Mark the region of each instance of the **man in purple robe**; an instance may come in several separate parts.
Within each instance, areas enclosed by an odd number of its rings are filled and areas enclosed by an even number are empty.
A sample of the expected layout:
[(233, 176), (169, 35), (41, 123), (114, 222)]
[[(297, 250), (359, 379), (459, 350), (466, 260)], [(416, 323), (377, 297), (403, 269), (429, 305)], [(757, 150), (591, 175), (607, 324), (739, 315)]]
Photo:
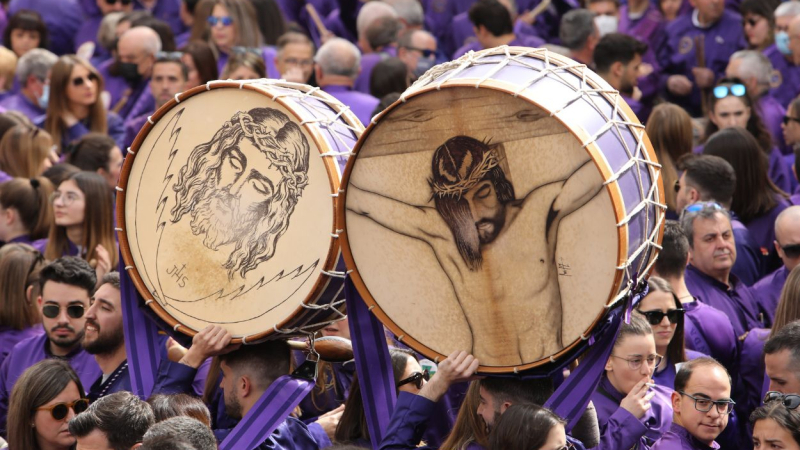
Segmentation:
[(765, 326), (769, 327), (773, 322), (782, 290), (790, 271), (800, 263), (800, 206), (791, 206), (780, 213), (775, 222), (775, 248), (783, 264), (780, 268), (763, 278), (751, 288), (759, 303), (760, 307), (766, 318)]
[(545, 42), (537, 36), (525, 35), (517, 35), (514, 31), (513, 21), (508, 8), (496, 0), (478, 0), (469, 8), (469, 20), (473, 24), (476, 40), (461, 47), (454, 52), (453, 57), (458, 58), (471, 50), (476, 51), (503, 45), (530, 47), (541, 47)]
[(657, 52), (666, 75), (666, 89), (669, 100), (687, 109), (691, 115), (697, 117), (702, 115), (701, 98), (705, 91), (713, 87), (718, 79), (722, 77), (731, 55), (746, 46), (742, 28), (742, 21), (739, 15), (724, 9), (724, 2), (717, 0), (689, 0), (694, 8), (691, 14), (678, 17), (666, 27), (666, 42), (661, 45)]
[(566, 47), (569, 51), (569, 57), (588, 66), (593, 66), (593, 53), (596, 46), (600, 39), (599, 31), (594, 21), (594, 13), (584, 9), (579, 9), (568, 12), (562, 17), (559, 35), (562, 45)]
[[(601, 38), (594, 50), (593, 57), (596, 72), (609, 84), (623, 95), (632, 99), (641, 98), (641, 93), (637, 87), (639, 79), (638, 75), (642, 62), (642, 58), (648, 49), (647, 44), (627, 35), (619, 33), (609, 33)], [(649, 112), (644, 104), (628, 102), (634, 112), (641, 121), (645, 121)]]
[(34, 10), (40, 14), (47, 27), (49, 35), (49, 50), (59, 56), (74, 53), (74, 37), (83, 20), (81, 8), (77, 0), (12, 0), (8, 5), (8, 15), (10, 16), (22, 9)]
[[(100, 67), (99, 71), (104, 78), (106, 91), (111, 95), (110, 109), (115, 112), (124, 120), (128, 119), (132, 112), (137, 109), (143, 112), (154, 109), (154, 101), (149, 91), (149, 83), (156, 55), (161, 51), (161, 39), (153, 29), (141, 26), (129, 29), (120, 37), (117, 47), (117, 59), (109, 61)], [(118, 65), (120, 76), (112, 75), (110, 69), (112, 64)]]
[(156, 423), (155, 416), (149, 404), (131, 393), (123, 391), (109, 395), (91, 403), (87, 410), (71, 419), (69, 423), (69, 431), (77, 440), (77, 448), (86, 449), (135, 449), (142, 440), (148, 429)]
[(653, 445), (652, 450), (707, 450), (721, 448), (715, 441), (728, 424), (729, 416), (733, 409), (734, 403), (731, 397), (731, 378), (723, 366), (712, 358), (705, 357), (688, 361), (682, 365), (675, 378), (675, 388), (671, 396), (673, 412), (673, 419), (670, 429)]
[(777, 78), (773, 81), (771, 93), (785, 109), (789, 104), (800, 92), (800, 66), (795, 55), (800, 56), (800, 49), (793, 50), (790, 44), (792, 40), (796, 39), (800, 30), (796, 27), (790, 30), (790, 26), (795, 18), (800, 14), (800, 4), (791, 1), (783, 3), (777, 7), (774, 14), (775, 24), (775, 43), (764, 50), (764, 54), (771, 60)]
[(40, 275), (40, 295), (37, 301), (41, 315), (45, 334), (18, 343), (13, 349), (0, 367), (0, 427), (4, 435), (10, 394), (16, 381), (27, 368), (46, 358), (59, 358), (68, 360), (85, 386), (90, 386), (101, 374), (100, 369), (92, 356), (84, 351), (81, 345), (86, 320), (84, 313), (89, 307), (90, 297), (94, 290), (97, 280), (95, 272), (86, 261), (73, 257), (65, 257), (57, 260), (42, 269)]
[(742, 336), (749, 330), (761, 325), (758, 319), (758, 305), (751, 292), (731, 271), (736, 258), (736, 251), (730, 216), (727, 210), (715, 203), (697, 203), (685, 209), (679, 222), (690, 243), (690, 262), (686, 270), (685, 279), (689, 291), (701, 301), (722, 311), (729, 317), (737, 336)]
[(3, 99), (0, 106), (8, 110), (18, 111), (33, 120), (45, 114), (47, 103), (49, 99), (49, 87), (47, 81), (50, 70), (57, 60), (57, 56), (45, 49), (32, 49), (19, 59), (16, 70), (16, 80), (20, 88), (19, 92)]
[(416, 80), (435, 64), (437, 48), (437, 43), (435, 37), (426, 31), (422, 30), (409, 30), (401, 35), (398, 41), (397, 57), (403, 61), (408, 69), (409, 79)]
[(365, 126), (369, 125), (374, 110), (380, 101), (371, 95), (356, 91), (353, 86), (359, 70), (361, 57), (357, 48), (352, 43), (340, 38), (332, 38), (321, 47), (316, 56), (315, 74), (318, 85), (326, 92), (330, 94), (349, 107)]
[(778, 330), (764, 345), (764, 349), (766, 373), (769, 379), (769, 391), (775, 391), (787, 394), (800, 394), (800, 321), (795, 321)]

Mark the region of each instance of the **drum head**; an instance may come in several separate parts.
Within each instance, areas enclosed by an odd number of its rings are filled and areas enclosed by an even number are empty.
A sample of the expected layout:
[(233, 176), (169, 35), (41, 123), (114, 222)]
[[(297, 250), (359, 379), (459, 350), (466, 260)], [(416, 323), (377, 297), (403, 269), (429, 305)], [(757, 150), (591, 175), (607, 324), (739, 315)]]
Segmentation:
[(624, 213), (615, 205), (618, 192), (605, 185), (602, 156), (585, 147), (573, 129), (528, 97), (511, 95), (507, 84), (485, 81), (478, 90), (473, 76), (466, 81), (452, 79), (442, 85), (419, 88), (382, 114), (362, 138), (344, 176), (345, 198), (339, 211), (345, 218), (344, 254), (357, 286), (378, 317), (408, 344), (430, 358), (445, 356), (456, 350), (467, 350), (478, 358), (483, 372), (506, 372), (543, 365), (577, 345), (593, 328), (619, 290), (622, 279), (617, 269), (625, 254), (627, 236), (617, 226)]
[(241, 87), (239, 83), (217, 83), (211, 91), (202, 86), (181, 95), (181, 102), (172, 101), (162, 108), (138, 136), (123, 169), (118, 200), (121, 245), (125, 261), (140, 293), (163, 319), (190, 335), (210, 324), (221, 324), (238, 338), (246, 337), (248, 341), (263, 338), (285, 323), (329, 281), (321, 272), (333, 268), (340, 249), (330, 236), (334, 229), (332, 193), (339, 189), (336, 163), (319, 155), (327, 150), (320, 147), (322, 139), (313, 129), (300, 125), (299, 115), (274, 95), (283, 91), (274, 87), (268, 92), (254, 84)]

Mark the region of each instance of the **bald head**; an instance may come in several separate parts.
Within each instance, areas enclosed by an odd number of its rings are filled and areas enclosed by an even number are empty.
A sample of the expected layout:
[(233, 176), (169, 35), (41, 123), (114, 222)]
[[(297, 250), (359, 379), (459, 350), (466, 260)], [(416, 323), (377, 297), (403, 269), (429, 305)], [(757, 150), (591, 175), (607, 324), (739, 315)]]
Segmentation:
[(800, 263), (800, 258), (792, 251), (784, 251), (783, 248), (796, 245), (800, 245), (800, 206), (791, 206), (780, 213), (775, 222), (775, 232), (776, 238), (775, 245), (778, 253), (788, 270), (791, 270)]
[(136, 46), (144, 52), (152, 56), (161, 51), (161, 41), (159, 35), (151, 28), (142, 26), (138, 26), (130, 29), (123, 33), (121, 37), (118, 45), (122, 46), (123, 44)]
[(360, 70), (360, 53), (357, 47), (345, 39), (339, 38), (334, 38), (327, 41), (318, 51), (315, 60), (317, 64), (317, 78), (320, 86), (335, 84), (352, 84), (358, 75)]
[[(139, 26), (132, 28), (123, 33), (117, 45), (118, 57), (121, 63), (126, 64), (135, 65), (139, 76), (144, 79), (148, 79), (152, 73), (152, 69), (157, 53), (161, 51), (161, 41), (159, 36), (152, 28)], [(130, 77), (125, 77), (130, 82), (137, 81)], [(123, 68), (123, 74), (127, 73)]]

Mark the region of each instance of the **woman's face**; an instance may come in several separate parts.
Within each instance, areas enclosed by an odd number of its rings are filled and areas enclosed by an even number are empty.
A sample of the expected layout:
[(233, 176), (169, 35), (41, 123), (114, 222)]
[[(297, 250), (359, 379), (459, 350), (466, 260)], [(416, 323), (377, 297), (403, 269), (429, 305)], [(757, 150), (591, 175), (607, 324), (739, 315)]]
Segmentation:
[[(654, 365), (648, 364), (647, 359), (657, 353), (654, 339), (652, 335), (638, 336), (629, 335), (624, 337), (622, 341), (617, 343), (612, 351), (612, 355), (606, 363), (606, 374), (612, 385), (623, 395), (627, 395), (636, 384), (645, 378), (649, 379), (655, 369)], [(639, 366), (634, 369), (630, 366)]]
[(188, 71), (188, 75), (186, 85), (186, 90), (187, 90), (200, 85), (202, 83), (199, 72), (197, 68), (191, 55), (187, 53), (184, 53), (181, 58), (182, 62), (186, 65)]
[(800, 450), (800, 444), (794, 440), (790, 431), (782, 427), (773, 419), (769, 418), (757, 421), (754, 426), (753, 433), (753, 450), (772, 450), (776, 449), (785, 450)]
[(74, 226), (83, 224), (84, 220), (85, 204), (85, 196), (74, 180), (66, 180), (60, 184), (53, 196), (53, 205), (56, 225), (66, 227)]
[(100, 173), (106, 181), (110, 189), (114, 189), (117, 185), (123, 162), (123, 158), (122, 153), (119, 147), (115, 146), (110, 150), (109, 157), (108, 168)]
[(747, 40), (751, 48), (761, 48), (768, 42), (772, 32), (769, 25), (769, 21), (764, 17), (756, 14), (748, 13), (743, 18), (744, 30)]
[(551, 428), (548, 434), (547, 440), (543, 446), (537, 450), (557, 450), (561, 449), (566, 446), (566, 435), (564, 426), (561, 424), (557, 424), (552, 428)]
[(720, 129), (736, 127), (746, 128), (751, 114), (750, 109), (740, 97), (730, 95), (722, 99), (718, 99), (712, 111), (709, 112), (709, 119)]
[(38, 48), (40, 44), (40, 35), (38, 31), (33, 30), (13, 29), (10, 34), (11, 46), (12, 51), (16, 54), (18, 58), (22, 57), (27, 52), (32, 49)]
[(235, 80), (245, 80), (258, 79), (262, 77), (253, 70), (245, 66), (240, 66), (230, 74), (228, 78)]
[(792, 145), (800, 143), (800, 118), (795, 110), (790, 106), (786, 114), (784, 121), (781, 125), (786, 143)]
[[(423, 369), (415, 358), (409, 355), (405, 370), (400, 380), (404, 380), (410, 377), (416, 373), (422, 373)], [(414, 394), (418, 394), (420, 390), (414, 382), (410, 382), (403, 385), (399, 387), (399, 391), (408, 392)], [(426, 382), (423, 380), (422, 385)]]
[[(40, 448), (55, 448), (66, 449), (75, 444), (76, 440), (69, 432), (68, 427), (68, 423), (75, 415), (74, 411), (70, 408), (66, 417), (61, 420), (55, 420), (49, 411), (45, 410), (38, 410), (34, 412), (33, 421), (33, 427), (36, 433), (36, 438)], [(71, 381), (61, 393), (50, 401), (40, 407), (48, 407), (60, 403), (71, 403), (83, 397), (79, 392), (76, 383)]]
[(660, 0), (661, 9), (664, 16), (667, 21), (674, 20), (677, 16), (680, 9), (682, 5), (682, 0)]
[(227, 52), (229, 52), (232, 47), (236, 45), (237, 37), (236, 23), (232, 23), (228, 25), (222, 24), (222, 19), (230, 16), (227, 9), (222, 5), (214, 5), (212, 12), (212, 16), (218, 21), (215, 26), (210, 26), (211, 30), (211, 39), (219, 48)]
[[(641, 314), (640, 311), (658, 311), (666, 313), (671, 310), (676, 310), (675, 298), (669, 293), (657, 291), (651, 291), (640, 303), (637, 308), (637, 313)], [(669, 344), (674, 336), (678, 323), (672, 324), (665, 315), (658, 325), (651, 325), (654, 335), (657, 348), (666, 348)]]
[(98, 81), (96, 76), (89, 69), (77, 63), (73, 68), (66, 89), (67, 98), (70, 105), (91, 106), (97, 101), (98, 95)]

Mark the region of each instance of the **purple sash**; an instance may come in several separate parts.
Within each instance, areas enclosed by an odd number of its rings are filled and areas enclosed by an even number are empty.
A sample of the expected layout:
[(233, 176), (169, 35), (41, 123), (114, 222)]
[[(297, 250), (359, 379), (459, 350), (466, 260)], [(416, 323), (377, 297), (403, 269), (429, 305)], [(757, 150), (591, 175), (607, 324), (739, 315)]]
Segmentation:
[(121, 299), (123, 310), (123, 323), (126, 351), (133, 393), (143, 399), (148, 398), (153, 389), (160, 361), (160, 352), (158, 336), (158, 328), (155, 323), (146, 317), (139, 307), (143, 302), (125, 268), (125, 264), (120, 254), (119, 271), (120, 275)]

